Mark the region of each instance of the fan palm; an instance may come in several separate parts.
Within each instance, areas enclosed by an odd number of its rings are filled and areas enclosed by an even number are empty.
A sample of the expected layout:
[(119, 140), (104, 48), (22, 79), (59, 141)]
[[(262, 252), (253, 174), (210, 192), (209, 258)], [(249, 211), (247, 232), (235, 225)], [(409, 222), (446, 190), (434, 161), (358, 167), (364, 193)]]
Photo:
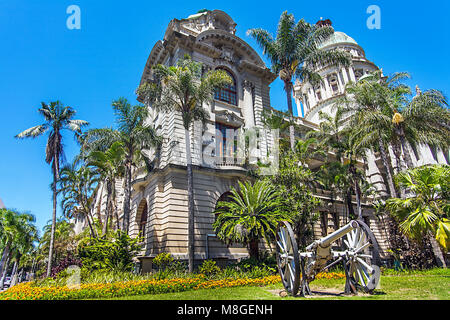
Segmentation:
[[(272, 65), (272, 71), (279, 76), (284, 83), (284, 89), (286, 93), (288, 109), (292, 124), (293, 112), (292, 100), (293, 86), (293, 79), (296, 78), (302, 81), (309, 81), (312, 83), (317, 83), (321, 80), (321, 76), (315, 71), (319, 64), (338, 64), (349, 65), (351, 60), (349, 56), (344, 52), (335, 50), (320, 50), (320, 45), (335, 32), (331, 26), (323, 26), (311, 25), (302, 19), (296, 23), (293, 15), (283, 12), (280, 18), (275, 39), (268, 31), (258, 28), (248, 30), (247, 34), (253, 37), (262, 48), (264, 53), (269, 59)], [(291, 150), (294, 151), (295, 145), (295, 136), (294, 127), (291, 123), (290, 130), (290, 136)]]
[(194, 254), (194, 195), (192, 163), (191, 152), (190, 128), (194, 121), (200, 121), (204, 123), (208, 116), (207, 110), (203, 107), (203, 103), (210, 103), (213, 99), (213, 95), (216, 89), (232, 83), (232, 79), (227, 75), (225, 71), (217, 70), (202, 74), (202, 64), (194, 61), (188, 56), (183, 57), (185, 58), (179, 60), (176, 66), (169, 66), (158, 65), (154, 67), (155, 80), (160, 82), (153, 84), (146, 84), (147, 91), (144, 86), (140, 88), (141, 93), (145, 91), (146, 96), (145, 100), (149, 101), (149, 96), (157, 97), (151, 100), (151, 104), (156, 110), (169, 111), (174, 111), (181, 114), (182, 119), (185, 132), (185, 144), (188, 190), (188, 251), (189, 271), (193, 272)]
[(160, 145), (161, 141), (152, 125), (146, 122), (148, 115), (148, 110), (146, 106), (142, 105), (131, 105), (126, 98), (120, 98), (112, 103), (116, 118), (117, 131), (110, 128), (94, 129), (90, 130), (81, 138), (82, 152), (82, 157), (86, 157), (91, 151), (104, 151), (108, 149), (116, 142), (120, 142), (124, 151), (124, 163), (125, 167), (124, 178), (124, 191), (123, 212), (122, 231), (128, 233), (131, 207), (131, 184), (133, 169), (139, 166), (145, 158), (144, 151)]
[(215, 212), (218, 216), (213, 226), (217, 234), (218, 238), (227, 243), (240, 243), (249, 246), (250, 258), (259, 259), (259, 253), (258, 244), (260, 239), (265, 239), (269, 246), (275, 235), (278, 224), (284, 218), (278, 209), (279, 205), (279, 195), (275, 188), (266, 181), (260, 180), (252, 184), (248, 182), (243, 183), (239, 181), (239, 189), (232, 188), (230, 196), (230, 201), (222, 201), (218, 203), (217, 208)]
[(64, 106), (61, 102), (57, 101), (49, 104), (42, 102), (41, 106), (38, 110), (45, 120), (43, 124), (30, 128), (14, 136), (19, 139), (30, 138), (36, 138), (48, 132), (49, 132), (46, 149), (46, 162), (52, 166), (53, 181), (52, 185), (53, 197), (52, 234), (50, 244), (49, 256), (47, 270), (47, 276), (50, 276), (53, 251), (54, 228), (56, 221), (57, 195), (57, 183), (59, 179), (59, 174), (61, 161), (64, 157), (64, 153), (62, 141), (62, 130), (66, 129), (73, 132), (77, 135), (81, 135), (81, 129), (89, 124), (87, 121), (73, 119), (76, 113), (74, 109), (68, 106)]

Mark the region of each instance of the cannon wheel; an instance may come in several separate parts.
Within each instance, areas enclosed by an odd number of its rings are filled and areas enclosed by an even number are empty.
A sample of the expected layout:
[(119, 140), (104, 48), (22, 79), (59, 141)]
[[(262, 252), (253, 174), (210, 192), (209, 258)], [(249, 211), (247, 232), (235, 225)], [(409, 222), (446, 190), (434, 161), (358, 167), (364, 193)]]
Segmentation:
[(343, 238), (343, 244), (346, 250), (348, 250), (350, 254), (344, 261), (347, 280), (345, 292), (350, 293), (355, 293), (359, 289), (366, 293), (372, 293), (377, 286), (379, 282), (381, 274), (380, 271), (381, 260), (379, 254), (378, 244), (371, 230), (364, 222), (357, 220), (359, 227), (347, 234), (346, 238)]
[(300, 264), (298, 248), (291, 226), (288, 222), (282, 221), (277, 228), (276, 240), (277, 246), (276, 251), (277, 263), (282, 282), (287, 292), (293, 296), (297, 295), (300, 284)]

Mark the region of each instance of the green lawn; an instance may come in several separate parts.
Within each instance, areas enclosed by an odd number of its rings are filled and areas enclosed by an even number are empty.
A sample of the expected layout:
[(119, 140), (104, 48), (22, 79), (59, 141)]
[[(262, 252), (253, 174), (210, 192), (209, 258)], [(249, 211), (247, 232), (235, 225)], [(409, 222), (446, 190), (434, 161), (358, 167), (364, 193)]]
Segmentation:
[[(358, 300), (362, 299), (369, 300), (450, 300), (450, 274), (449, 270), (441, 270), (419, 273), (411, 275), (398, 275), (382, 276), (379, 289), (377, 289), (373, 295), (360, 294), (357, 296), (344, 296), (343, 293), (345, 280), (319, 280), (312, 283), (311, 288), (313, 292), (313, 296), (306, 299), (345, 300)], [(118, 298), (113, 300), (281, 300), (301, 300), (306, 298), (296, 297), (280, 297), (279, 293), (283, 289), (281, 285), (274, 285), (265, 287), (247, 287), (229, 288), (211, 289), (165, 294), (133, 296)]]

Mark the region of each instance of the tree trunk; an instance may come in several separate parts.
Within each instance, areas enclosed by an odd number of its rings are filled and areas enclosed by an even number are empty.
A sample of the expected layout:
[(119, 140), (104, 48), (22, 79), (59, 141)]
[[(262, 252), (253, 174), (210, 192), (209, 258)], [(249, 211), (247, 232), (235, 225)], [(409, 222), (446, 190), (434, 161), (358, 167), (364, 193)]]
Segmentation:
[(441, 268), (447, 268), (446, 261), (439, 244), (438, 243), (432, 233), (428, 233), (428, 235), (427, 235), (430, 241), (433, 253), (435, 257), (437, 265)]
[(55, 156), (53, 168), (53, 173), (54, 177), (52, 186), (53, 194), (53, 205), (52, 222), (50, 242), (49, 249), (48, 261), (47, 270), (47, 277), (50, 277), (51, 273), (53, 254), (55, 234), (56, 222), (57, 199), (57, 182), (59, 178), (59, 160), (58, 156)]
[(194, 208), (194, 196), (193, 175), (192, 164), (191, 151), (191, 147), (190, 134), (189, 129), (185, 129), (185, 142), (186, 154), (187, 172), (188, 194), (188, 258), (189, 272), (194, 272), (194, 252), (195, 248), (194, 243), (194, 234), (195, 230), (194, 221), (195, 217)]
[(106, 212), (105, 219), (102, 232), (103, 235), (107, 235), (106, 234), (108, 230), (109, 219), (111, 216), (112, 204), (111, 206), (112, 188), (112, 183), (108, 178), (107, 185), (107, 195)]
[(18, 260), (15, 260), (13, 267), (13, 269), (11, 275), (11, 282), (10, 287), (12, 287), (16, 285), (18, 281), (17, 276), (18, 264)]
[(131, 161), (130, 157), (128, 157), (126, 165), (126, 170), (124, 180), (124, 193), (123, 214), (123, 221), (122, 230), (128, 234), (129, 230), (130, 205), (131, 199), (131, 174), (132, 176), (131, 169)]
[(2, 290), (4, 285), (4, 283), (7, 273), (9, 262), (10, 258), (8, 254), (8, 257), (6, 259), (5, 266), (2, 272), (0, 272), (0, 290)]
[(114, 217), (116, 221), (116, 230), (120, 230), (120, 224), (118, 212), (117, 207), (117, 205), (115, 192), (114, 190), (112, 204), (112, 209), (114, 213)]
[(0, 261), (0, 275), (2, 274), (5, 267), (7, 263), (6, 263), (9, 258), (10, 252), (10, 242), (8, 241), (3, 251), (1, 260)]
[(250, 258), (252, 258), (258, 260), (259, 260), (259, 241), (258, 239), (254, 239), (249, 242), (249, 250)]
[(408, 169), (412, 169), (414, 166), (407, 144), (406, 140), (403, 134), (401, 134), (400, 137), (400, 139), (402, 147), (404, 160), (406, 164)]
[(359, 185), (359, 184), (356, 178), (354, 178), (355, 192), (356, 196), (357, 208), (358, 216), (358, 220), (361, 220), (362, 222), (362, 215), (361, 198), (361, 191)]
[(355, 216), (355, 214), (352, 202), (351, 188), (350, 190), (346, 192), (346, 200), (348, 212), (349, 218), (350, 216), (352, 220)]
[(383, 164), (385, 166), (388, 186), (391, 198), (395, 198), (397, 197), (391, 169), (391, 165), (387, 159), (387, 155), (386, 150), (384, 146), (384, 144), (381, 138), (379, 138), (378, 142), (379, 144), (380, 152)]
[(292, 95), (292, 83), (289, 81), (285, 81), (285, 88), (287, 100), (288, 110), (290, 119), (289, 119), (291, 123), (289, 127), (290, 141), (290, 146), (292, 151), (295, 151), (295, 130), (293, 124), (292, 126), (293, 118)]

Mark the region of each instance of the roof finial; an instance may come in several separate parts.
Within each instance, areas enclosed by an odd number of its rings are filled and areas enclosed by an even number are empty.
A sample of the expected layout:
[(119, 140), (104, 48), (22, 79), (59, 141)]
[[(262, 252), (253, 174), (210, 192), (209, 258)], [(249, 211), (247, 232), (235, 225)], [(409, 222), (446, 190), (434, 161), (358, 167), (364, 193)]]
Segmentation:
[(324, 20), (323, 17), (320, 17), (320, 20), (315, 24), (320, 27), (328, 26), (332, 26), (332, 21), (329, 19)]
[(422, 93), (422, 92), (419, 86), (417, 84), (415, 88), (416, 90), (416, 96), (420, 96)]

